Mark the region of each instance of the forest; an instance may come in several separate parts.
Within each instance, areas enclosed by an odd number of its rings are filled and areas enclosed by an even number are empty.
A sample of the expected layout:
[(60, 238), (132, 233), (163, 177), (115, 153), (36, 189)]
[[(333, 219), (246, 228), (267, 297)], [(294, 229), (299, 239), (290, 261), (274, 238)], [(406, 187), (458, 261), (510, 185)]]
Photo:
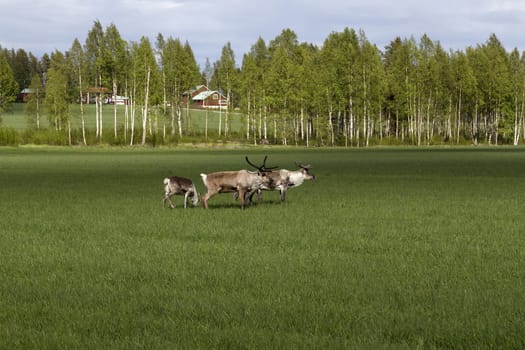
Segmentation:
[[(425, 34), (420, 39), (396, 37), (382, 50), (368, 40), (364, 32), (349, 28), (328, 34), (322, 45), (299, 41), (294, 30), (285, 29), (271, 41), (258, 38), (239, 64), (229, 42), (224, 45), (219, 59), (212, 63), (207, 59), (204, 67), (198, 66), (189, 42), (161, 34), (153, 42), (146, 36), (138, 42), (126, 42), (113, 23), (105, 27), (95, 20), (83, 43), (76, 37), (67, 52), (54, 51), (39, 58), (21, 48), (15, 49), (0, 48), (0, 115), (7, 113), (22, 89), (27, 88), (33, 92), (25, 105), (29, 133), (41, 131), (40, 121), (45, 115), (53, 132), (67, 136), (69, 144), (89, 144), (105, 142), (128, 144), (171, 143), (190, 135), (198, 139), (213, 133), (216, 137), (239, 142), (313, 146), (434, 145), (496, 144), (519, 145), (525, 136), (525, 57), (517, 48), (509, 52), (493, 33), (486, 42), (457, 50), (448, 50)], [(192, 88), (201, 84), (222, 92), (227, 99), (227, 105), (220, 115), (220, 130), (197, 130), (189, 127), (189, 105), (182, 97)], [(102, 113), (102, 91), (130, 98), (123, 118), (117, 117), (117, 105), (112, 114)], [(242, 126), (234, 129), (230, 124), (230, 113), (242, 113)], [(0, 136), (16, 132), (0, 125)], [(87, 114), (84, 107), (89, 101), (97, 106)], [(88, 118), (95, 121), (94, 131), (85, 125)], [(80, 104), (79, 113), (72, 113), (71, 104)], [(80, 121), (78, 130), (70, 126), (73, 119)]]

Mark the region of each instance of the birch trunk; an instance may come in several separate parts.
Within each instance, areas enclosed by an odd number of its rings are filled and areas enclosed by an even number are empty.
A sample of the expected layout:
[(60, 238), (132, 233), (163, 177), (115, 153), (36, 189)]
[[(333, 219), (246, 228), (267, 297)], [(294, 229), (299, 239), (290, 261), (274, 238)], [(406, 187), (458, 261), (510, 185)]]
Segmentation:
[(142, 145), (144, 146), (146, 142), (147, 127), (148, 115), (149, 90), (149, 88), (151, 71), (151, 67), (148, 66), (147, 74), (145, 91), (145, 95), (143, 111), (142, 128), (143, 126), (142, 141)]
[(117, 94), (117, 83), (115, 77), (113, 80), (113, 97), (114, 117), (114, 135), (115, 141), (117, 138), (117, 132), (118, 128), (117, 123), (117, 106), (116, 102)]
[(133, 146), (134, 142), (135, 121), (135, 105), (134, 94), (130, 97), (131, 111), (131, 123), (130, 130), (131, 128), (130, 135), (130, 145)]
[(96, 121), (96, 138), (99, 139), (100, 135), (99, 116), (99, 94), (97, 93), (95, 97), (95, 101)]
[(457, 116), (458, 114), (457, 121), (456, 139), (456, 143), (459, 144), (460, 142), (460, 138), (461, 122), (461, 118), (462, 98), (462, 91), (460, 87), (459, 91), (458, 102), (458, 111)]
[[(82, 83), (82, 76), (81, 71), (79, 65), (79, 90), (80, 104), (81, 124), (82, 133), (83, 145), (87, 145), (86, 139), (85, 128), (85, 120), (83, 104)], [(37, 118), (37, 126), (38, 124), (38, 116)], [(38, 112), (38, 106), (37, 108), (37, 114)], [(37, 99), (37, 104), (38, 102), (38, 97)]]
[(206, 108), (205, 115), (205, 139), (208, 140), (208, 108)]
[(178, 125), (179, 137), (182, 137), (182, 110), (180, 105), (178, 103), (177, 108), (177, 121)]

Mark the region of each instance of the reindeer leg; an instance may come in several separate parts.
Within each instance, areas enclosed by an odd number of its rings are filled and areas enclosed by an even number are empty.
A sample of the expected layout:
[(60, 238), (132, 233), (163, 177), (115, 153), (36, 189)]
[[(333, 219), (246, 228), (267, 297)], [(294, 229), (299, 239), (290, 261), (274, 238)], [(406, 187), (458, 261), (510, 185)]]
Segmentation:
[(280, 189), (279, 187), (280, 193), (281, 204), (283, 204), (285, 201), (285, 197), (287, 189), (290, 187), (289, 177), (288, 176), (282, 185), (281, 183)]
[(187, 191), (184, 196), (184, 207), (186, 210), (187, 206), (187, 202), (189, 194), (189, 191)]
[(253, 198), (254, 190), (250, 191), (249, 191), (245, 193), (245, 202), (249, 202), (249, 204), (252, 204), (253, 203), (252, 198)]
[(203, 207), (206, 209), (208, 209), (208, 202), (209, 196), (208, 198), (208, 193), (207, 193), (202, 197)]
[(202, 199), (203, 203), (203, 207), (206, 209), (208, 209), (208, 200), (213, 196), (218, 193), (219, 193), (219, 190), (217, 190), (215, 191), (209, 192), (209, 191), (204, 195), (203, 195)]
[(244, 189), (239, 189), (239, 198), (241, 206), (241, 209), (244, 209), (245, 207), (245, 195), (246, 193)]
[(175, 205), (171, 199), (171, 196), (174, 194), (167, 194), (166, 196), (166, 200), (167, 199), (169, 203), (171, 208), (174, 209), (175, 207)]
[(285, 200), (286, 188), (280, 190), (280, 194), (281, 204), (284, 204)]
[(164, 209), (166, 205), (166, 201), (168, 201), (170, 205), (171, 208), (174, 208), (174, 205), (170, 198), (170, 194), (167, 192), (166, 192), (163, 199), (163, 207)]

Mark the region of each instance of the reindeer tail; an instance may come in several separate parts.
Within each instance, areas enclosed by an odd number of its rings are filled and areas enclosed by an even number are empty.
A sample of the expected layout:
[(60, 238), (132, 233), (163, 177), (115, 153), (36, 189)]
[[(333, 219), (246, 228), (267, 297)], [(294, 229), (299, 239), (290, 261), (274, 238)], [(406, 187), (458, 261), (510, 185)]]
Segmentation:
[(207, 178), (207, 174), (201, 173), (200, 175), (202, 178), (203, 183), (206, 184)]

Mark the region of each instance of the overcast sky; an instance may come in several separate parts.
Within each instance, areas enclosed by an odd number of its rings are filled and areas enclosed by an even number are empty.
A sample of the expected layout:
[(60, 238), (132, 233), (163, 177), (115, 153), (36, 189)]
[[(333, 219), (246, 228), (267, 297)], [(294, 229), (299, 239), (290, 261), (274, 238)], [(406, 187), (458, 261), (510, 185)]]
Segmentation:
[(38, 57), (56, 50), (64, 52), (70, 48), (75, 37), (83, 43), (95, 20), (99, 20), (104, 28), (111, 23), (115, 24), (125, 41), (139, 41), (142, 36), (147, 36), (153, 45), (159, 33), (189, 42), (201, 67), (208, 57), (212, 63), (220, 58), (222, 47), (229, 41), (237, 57), (237, 65), (241, 65), (242, 56), (261, 36), (267, 43), (287, 28), (291, 29), (297, 34), (299, 41), (321, 45), (330, 33), (342, 31), (346, 27), (364, 31), (368, 39), (382, 49), (397, 36), (404, 38), (413, 36), (418, 40), (425, 32), (433, 41), (440, 41), (445, 49), (462, 49), (484, 43), (493, 32), (508, 50), (517, 48), (521, 51), (525, 50), (525, 0), (442, 0), (438, 2), (433, 0), (236, 0), (70, 0), (58, 2), (54, 0), (0, 0), (0, 46), (4, 48), (24, 49)]

